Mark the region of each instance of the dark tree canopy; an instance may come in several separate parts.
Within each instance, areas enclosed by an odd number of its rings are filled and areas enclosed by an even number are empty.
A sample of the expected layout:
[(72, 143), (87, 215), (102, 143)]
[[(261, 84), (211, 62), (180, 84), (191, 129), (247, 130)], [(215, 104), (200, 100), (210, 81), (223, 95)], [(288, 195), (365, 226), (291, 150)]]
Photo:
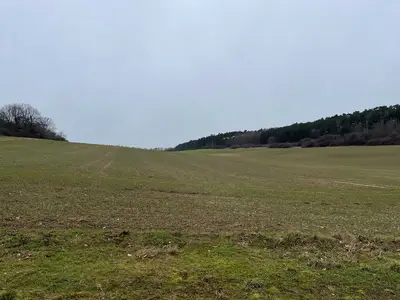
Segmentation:
[(10, 104), (3, 106), (0, 110), (0, 135), (37, 138), (67, 141), (63, 133), (56, 132), (56, 127), (52, 119), (42, 116), (38, 110), (28, 104)]
[(351, 145), (385, 145), (400, 144), (400, 105), (394, 105), (392, 106), (382, 106), (366, 110), (323, 118), (312, 122), (300, 123), (296, 123), (288, 126), (250, 131), (237, 131), (212, 135), (180, 144), (173, 149), (175, 150), (189, 150), (209, 148), (213, 148), (258, 147), (262, 146), (273, 147), (317, 147)]

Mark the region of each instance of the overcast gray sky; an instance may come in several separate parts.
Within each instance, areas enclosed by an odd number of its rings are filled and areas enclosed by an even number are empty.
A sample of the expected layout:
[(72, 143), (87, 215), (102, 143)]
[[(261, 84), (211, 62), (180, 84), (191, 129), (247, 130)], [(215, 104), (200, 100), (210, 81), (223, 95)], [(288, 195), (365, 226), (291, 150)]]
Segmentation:
[(303, 0), (157, 0), (0, 0), (0, 105), (16, 102), (30, 103), (55, 121), (58, 128), (66, 133), (71, 141), (125, 145), (143, 147), (172, 146), (184, 141), (213, 133), (278, 126), (376, 106), (400, 103), (400, 0)]

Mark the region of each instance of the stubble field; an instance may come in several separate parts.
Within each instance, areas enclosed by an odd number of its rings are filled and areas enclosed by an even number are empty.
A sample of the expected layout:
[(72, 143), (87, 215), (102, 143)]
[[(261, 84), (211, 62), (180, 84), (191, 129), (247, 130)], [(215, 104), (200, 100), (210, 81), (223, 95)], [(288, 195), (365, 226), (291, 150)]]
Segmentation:
[(9, 138), (0, 138), (0, 299), (270, 299), (400, 299), (400, 147), (354, 147), (311, 149), (248, 149), (177, 152), (160, 152), (117, 147)]

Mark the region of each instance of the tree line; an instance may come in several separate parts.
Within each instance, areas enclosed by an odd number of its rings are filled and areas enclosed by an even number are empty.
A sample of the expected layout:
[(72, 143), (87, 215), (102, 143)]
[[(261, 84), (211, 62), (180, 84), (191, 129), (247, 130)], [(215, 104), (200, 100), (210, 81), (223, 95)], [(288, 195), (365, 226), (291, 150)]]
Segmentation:
[(281, 148), (296, 147), (319, 147), (353, 145), (400, 145), (400, 105), (393, 105), (391, 106), (382, 106), (366, 110), (323, 118), (311, 122), (297, 123), (287, 126), (249, 131), (236, 131), (212, 135), (183, 143), (176, 146), (173, 150), (179, 151), (188, 150), (216, 148), (263, 147)]
[(18, 104), (9, 104), (0, 108), (0, 135), (7, 136), (25, 137), (56, 140), (67, 141), (65, 135), (61, 132), (56, 132), (56, 127), (52, 119), (41, 115), (41, 113), (35, 108), (28, 104), (16, 103)]

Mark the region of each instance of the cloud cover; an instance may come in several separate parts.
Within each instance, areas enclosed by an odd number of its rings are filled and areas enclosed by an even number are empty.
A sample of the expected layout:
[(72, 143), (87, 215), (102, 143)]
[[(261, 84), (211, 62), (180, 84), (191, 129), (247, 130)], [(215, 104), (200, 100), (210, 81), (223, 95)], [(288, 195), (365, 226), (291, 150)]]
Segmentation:
[(125, 145), (142, 147), (171, 146), (184, 141), (213, 133), (278, 126), (375, 106), (399, 103), (400, 53), (400, 2), (395, 0), (380, 1), (364, 0), (345, 1), (309, 0), (296, 1), (234, 0), (170, 0), (166, 1), (44, 0), (0, 1), (0, 105), (15, 102), (26, 102), (36, 107), (44, 114), (53, 118), (59, 129), (64, 131), (71, 141)]

